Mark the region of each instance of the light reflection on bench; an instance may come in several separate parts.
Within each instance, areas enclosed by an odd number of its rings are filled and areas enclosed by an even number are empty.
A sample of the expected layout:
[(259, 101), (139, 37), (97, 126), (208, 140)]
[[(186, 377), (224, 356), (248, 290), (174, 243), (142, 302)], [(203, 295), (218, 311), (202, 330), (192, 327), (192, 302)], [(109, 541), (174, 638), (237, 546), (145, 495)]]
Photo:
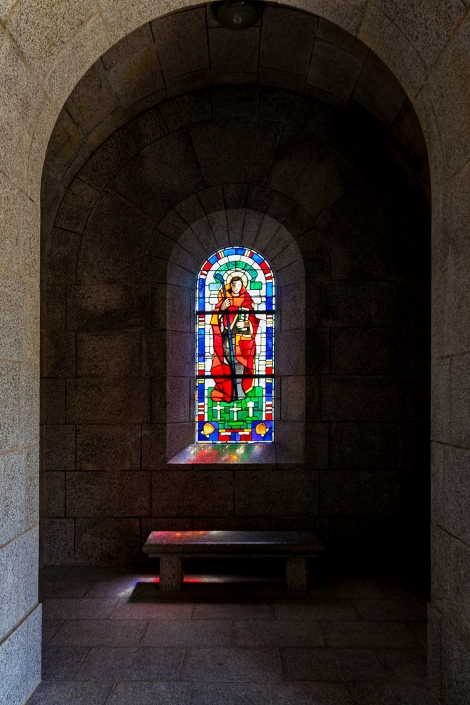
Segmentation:
[(160, 558), (160, 590), (165, 591), (180, 590), (183, 577), (183, 558), (200, 558), (227, 557), (250, 558), (282, 557), (286, 559), (286, 575), (288, 590), (303, 591), (308, 589), (308, 563), (306, 559), (319, 557), (325, 549), (315, 532), (307, 531), (154, 531), (149, 536), (142, 550), (151, 557)]

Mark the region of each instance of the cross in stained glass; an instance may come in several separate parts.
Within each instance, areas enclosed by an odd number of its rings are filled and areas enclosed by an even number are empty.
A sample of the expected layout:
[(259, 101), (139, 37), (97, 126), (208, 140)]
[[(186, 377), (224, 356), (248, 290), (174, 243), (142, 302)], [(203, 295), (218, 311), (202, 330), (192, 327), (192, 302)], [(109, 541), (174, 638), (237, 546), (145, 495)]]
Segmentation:
[(231, 409), (233, 416), (234, 421), (237, 421), (238, 419), (238, 411), (242, 411), (241, 410), (242, 407), (238, 407), (236, 403), (235, 403)]

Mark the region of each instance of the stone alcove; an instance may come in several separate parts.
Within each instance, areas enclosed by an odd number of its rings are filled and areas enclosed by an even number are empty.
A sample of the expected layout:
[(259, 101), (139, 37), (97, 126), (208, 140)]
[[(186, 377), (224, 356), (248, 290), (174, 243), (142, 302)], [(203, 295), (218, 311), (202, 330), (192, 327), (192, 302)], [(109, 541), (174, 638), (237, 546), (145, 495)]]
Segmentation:
[[(441, 690), (441, 627), (445, 638), (443, 682), (445, 700), (465, 691), (458, 677), (468, 671), (468, 647), (462, 636), (469, 614), (455, 597), (462, 579), (450, 566), (451, 551), (459, 551), (463, 564), (468, 566), (468, 515), (459, 502), (466, 492), (467, 445), (464, 437), (454, 430), (454, 419), (466, 420), (465, 390), (467, 385), (468, 317), (464, 292), (468, 290), (466, 256), (469, 136), (466, 119), (468, 100), (468, 11), (464, 3), (415, 3), (352, 2), (312, 0), (307, 8), (362, 39), (394, 71), (416, 109), (426, 137), (432, 171), (434, 266), (433, 408), (434, 474), (433, 519), (435, 580), (431, 623), (434, 635), (431, 666), (432, 684), (438, 694)], [(2, 195), (6, 213), (5, 246), (3, 250), (5, 305), (4, 331), (7, 365), (22, 372), (8, 374), (4, 387), (8, 430), (4, 442), (6, 476), (16, 478), (6, 485), (6, 505), (23, 507), (22, 490), (26, 478), (29, 487), (24, 514), (8, 517), (7, 540), (16, 539), (20, 531), (34, 532), (37, 521), (35, 503), (37, 422), (34, 405), (37, 374), (30, 367), (37, 368), (38, 252), (40, 180), (48, 141), (62, 105), (83, 74), (104, 51), (148, 20), (153, 20), (157, 11), (153, 3), (102, 3), (103, 11), (97, 14), (94, 4), (70, 2), (65, 12), (63, 3), (34, 4), (26, 2), (6, 3), (2, 11), (3, 71)], [(26, 654), (26, 621), (30, 621), (30, 664), (34, 662), (40, 632), (31, 633), (40, 610), (28, 616), (27, 608), (16, 608), (18, 629), (10, 634), (7, 627), (2, 648), (8, 664), (13, 664), (17, 653)], [(52, 219), (63, 194), (60, 185), (43, 205), (45, 217)], [(21, 378), (22, 419), (30, 418), (31, 435), (16, 433), (20, 413), (16, 408)], [(32, 665), (28, 678), (22, 678), (21, 693), (31, 692), (39, 675)], [(17, 573), (20, 584), (29, 583), (34, 557)], [(327, 88), (334, 97), (338, 93), (337, 84)], [(286, 68), (280, 59), (272, 73)], [(35, 606), (33, 593), (27, 605)], [(56, 184), (68, 185), (59, 177)]]
[[(405, 548), (417, 552), (424, 543), (428, 419), (429, 251), (423, 185), (398, 167), (380, 121), (357, 104), (345, 112), (312, 98), (269, 87), (229, 86), (195, 91), (151, 107), (114, 132), (83, 164), (62, 199), (49, 231), (45, 220), (44, 398), (45, 408), (43, 545), (45, 562), (123, 562), (138, 559), (143, 541), (150, 528), (318, 528), (333, 554), (345, 562), (387, 555), (389, 561)], [(293, 403), (287, 377), (279, 386), (280, 423), (295, 430), (294, 446), (300, 446), (305, 431), (304, 463), (290, 452), (275, 463), (238, 467), (166, 464), (193, 439), (191, 379), (193, 368), (192, 290), (198, 268), (220, 238), (253, 238), (279, 273), (290, 273), (281, 300), (278, 369), (290, 372), (295, 399), (305, 393), (305, 417)], [(175, 284), (183, 301), (183, 330), (168, 331), (167, 313), (175, 301)], [(283, 326), (294, 318), (285, 312), (305, 290), (305, 309), (292, 330)], [(168, 401), (178, 379), (183, 391), (176, 411)], [(396, 101), (394, 110), (412, 120), (409, 105)], [(282, 359), (283, 349), (298, 365)], [(412, 528), (414, 546), (405, 538)]]
[[(303, 259), (296, 241), (288, 230), (277, 220), (261, 212), (245, 208), (214, 210), (223, 206), (222, 202), (207, 205), (207, 199), (215, 196), (213, 190), (208, 189), (176, 206), (158, 226), (158, 230), (175, 239), (167, 269), (166, 298), (161, 299), (166, 308), (166, 349), (167, 363), (165, 389), (161, 391), (162, 398), (166, 394), (165, 412), (162, 419), (166, 424), (166, 459), (178, 463), (177, 453), (194, 444), (195, 427), (194, 414), (195, 325), (194, 316), (196, 277), (203, 261), (217, 250), (230, 245), (237, 245), (255, 248), (267, 258), (275, 274), (277, 303), (275, 340), (276, 356), (275, 401), (276, 443), (259, 456), (258, 462), (274, 465), (278, 463), (302, 463), (304, 459), (305, 426), (305, 281)], [(247, 186), (241, 184), (233, 186), (233, 193), (247, 191)], [(178, 457), (181, 464), (192, 459), (192, 453)], [(160, 244), (157, 243), (153, 256), (161, 254)], [(207, 214), (202, 209), (201, 203), (206, 203)], [(227, 462), (223, 453), (219, 462)], [(191, 226), (184, 220), (180, 214), (184, 214)]]

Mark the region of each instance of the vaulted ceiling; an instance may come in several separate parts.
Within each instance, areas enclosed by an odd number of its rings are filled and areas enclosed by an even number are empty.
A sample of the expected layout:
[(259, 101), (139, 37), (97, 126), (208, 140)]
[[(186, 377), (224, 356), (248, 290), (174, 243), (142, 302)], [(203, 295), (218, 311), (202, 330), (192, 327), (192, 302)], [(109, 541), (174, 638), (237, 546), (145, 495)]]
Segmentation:
[[(337, 26), (311, 14), (276, 5), (268, 5), (258, 23), (247, 30), (236, 32), (222, 28), (215, 19), (209, 4), (171, 14), (142, 26), (113, 46), (88, 70), (69, 97), (60, 114), (49, 144), (43, 178), (43, 212), (46, 230), (52, 222), (65, 190), (78, 171), (100, 145), (114, 132), (138, 114), (173, 97), (205, 87), (225, 85), (259, 85), (279, 88), (311, 97), (332, 108), (329, 120), (334, 121), (334, 115), (342, 113), (341, 124), (349, 111), (366, 110), (374, 116), (380, 132), (380, 140), (414, 188), (427, 196), (429, 189), (429, 176), (424, 139), (414, 111), (399, 83), (378, 57), (361, 42)], [(194, 110), (194, 105), (186, 102), (180, 106), (182, 124), (190, 118), (183, 111)]]

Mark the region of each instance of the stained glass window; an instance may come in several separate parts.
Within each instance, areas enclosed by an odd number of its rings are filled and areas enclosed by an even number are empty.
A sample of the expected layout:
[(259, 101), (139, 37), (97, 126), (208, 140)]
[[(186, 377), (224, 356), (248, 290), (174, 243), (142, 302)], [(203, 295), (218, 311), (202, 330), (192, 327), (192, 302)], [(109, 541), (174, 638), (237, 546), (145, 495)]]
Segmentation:
[(196, 443), (272, 443), (274, 439), (274, 353), (275, 283), (272, 269), (263, 257), (253, 249), (242, 247), (227, 247), (214, 253), (203, 265), (198, 276), (196, 302)]

